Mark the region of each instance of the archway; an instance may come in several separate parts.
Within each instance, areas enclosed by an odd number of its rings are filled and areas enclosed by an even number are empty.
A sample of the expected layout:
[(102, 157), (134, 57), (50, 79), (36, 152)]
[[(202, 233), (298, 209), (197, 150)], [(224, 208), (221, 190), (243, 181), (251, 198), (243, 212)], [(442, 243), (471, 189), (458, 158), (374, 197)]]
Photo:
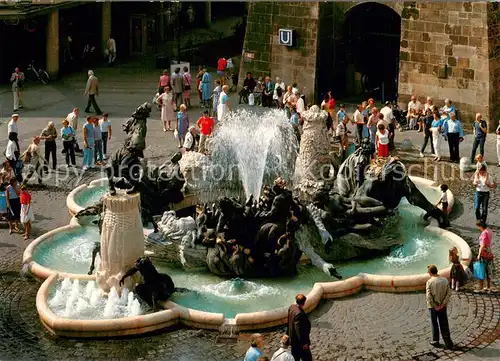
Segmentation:
[(401, 17), (395, 10), (386, 5), (374, 2), (356, 4), (345, 13), (343, 31), (345, 62), (346, 69), (345, 96), (349, 97), (364, 93), (369, 96), (386, 100), (395, 100), (397, 96), (397, 86), (399, 70), (399, 56), (401, 32)]

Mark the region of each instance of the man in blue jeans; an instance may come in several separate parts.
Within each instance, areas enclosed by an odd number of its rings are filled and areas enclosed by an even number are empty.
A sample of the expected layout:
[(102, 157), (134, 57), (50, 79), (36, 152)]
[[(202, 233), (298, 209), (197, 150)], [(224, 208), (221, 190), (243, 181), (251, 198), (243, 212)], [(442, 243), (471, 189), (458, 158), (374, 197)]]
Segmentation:
[(471, 164), (475, 164), (475, 160), (476, 152), (479, 145), (479, 149), (480, 154), (484, 156), (484, 148), (486, 137), (488, 130), (486, 121), (482, 120), (482, 116), (480, 113), (476, 113), (475, 122), (473, 123), (474, 135), (474, 140), (472, 148), (471, 159)]
[(426, 300), (432, 326), (432, 340), (430, 344), (435, 347), (439, 346), (439, 329), (447, 349), (453, 349), (453, 344), (450, 335), (449, 325), (447, 315), (447, 305), (449, 302), (451, 295), (451, 291), (448, 285), (448, 281), (446, 278), (438, 276), (438, 271), (436, 265), (429, 265), (427, 268), (430, 278), (426, 283)]
[(90, 168), (94, 168), (94, 138), (95, 140), (94, 134), (94, 130), (93, 119), (91, 116), (87, 116), (87, 122), (83, 128), (84, 146), (84, 150), (83, 163), (82, 170), (86, 170)]

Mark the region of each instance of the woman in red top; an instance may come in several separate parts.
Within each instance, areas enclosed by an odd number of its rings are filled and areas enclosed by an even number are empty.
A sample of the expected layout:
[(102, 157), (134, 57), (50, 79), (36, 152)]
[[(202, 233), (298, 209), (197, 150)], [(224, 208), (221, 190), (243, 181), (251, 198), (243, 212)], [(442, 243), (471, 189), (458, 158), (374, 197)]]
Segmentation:
[(160, 77), (158, 87), (158, 93), (161, 95), (164, 91), (164, 87), (168, 85), (170, 85), (170, 78), (169, 71), (165, 69)]
[(23, 184), (21, 187), (20, 194), (21, 210), (20, 219), (24, 226), (25, 231), (24, 236), (25, 240), (29, 239), (30, 235), (31, 226), (31, 222), (34, 221), (34, 217), (31, 204), (31, 194), (27, 190), (26, 185)]

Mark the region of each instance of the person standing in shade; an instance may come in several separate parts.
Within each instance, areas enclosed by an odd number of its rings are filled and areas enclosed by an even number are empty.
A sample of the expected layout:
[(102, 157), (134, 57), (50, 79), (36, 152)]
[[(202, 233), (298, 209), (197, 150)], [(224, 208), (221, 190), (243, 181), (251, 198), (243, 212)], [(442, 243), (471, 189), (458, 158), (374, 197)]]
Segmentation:
[[(202, 77), (200, 85), (201, 86), (202, 98), (202, 106), (205, 108), (209, 108), (210, 104), (210, 99), (212, 94), (211, 91), (212, 78), (210, 74), (207, 70), (208, 69), (204, 68)], [(221, 83), (219, 79), (220, 84), (222, 84), (222, 81)]]
[(18, 110), (23, 108), (23, 97), (25, 77), (24, 73), (20, 71), (20, 70), (17, 66), (11, 76), (10, 81), (12, 85), (13, 101), (13, 108), (14, 112)]
[[(69, 123), (69, 127), (70, 126), (74, 129), (75, 133), (74, 142), (74, 151), (78, 153), (82, 153), (83, 151), (79, 146), (76, 134), (77, 130), (78, 132), (79, 125), (79, 121), (78, 123), (79, 117), (79, 108), (74, 108), (72, 112), (67, 115), (66, 119)], [(64, 154), (64, 149), (63, 152)]]
[(82, 170), (86, 170), (90, 168), (94, 168), (94, 154), (93, 156), (94, 148), (94, 133), (93, 118), (89, 116), (87, 118), (87, 123), (83, 126), (83, 130), (84, 144), (85, 145), (84, 152)]
[(18, 161), (20, 158), (20, 153), (19, 149), (15, 140), (15, 135), (11, 134), (9, 136), (9, 140), (7, 144), (5, 152), (5, 156), (11, 168), (14, 172), (16, 178), (21, 184), (22, 180), (22, 167), (19, 165), (23, 163)]
[(224, 58), (219, 58), (217, 62), (217, 74), (218, 76), (222, 86), (226, 85), (225, 84), (226, 78), (225, 70), (226, 72), (227, 64), (227, 60)]
[(271, 361), (295, 361), (294, 357), (293, 356), (289, 350), (290, 344), (290, 339), (288, 335), (283, 335), (281, 338), (280, 343), (280, 347), (273, 355), (271, 359)]
[(212, 100), (212, 109), (211, 116), (216, 117), (217, 115), (217, 109), (219, 102), (219, 98), (222, 91), (222, 88), (219, 80), (216, 80), (215, 83), (215, 87), (213, 91)]
[(6, 190), (6, 198), (7, 202), (8, 214), (9, 234), (12, 234), (14, 232), (20, 232), (19, 222), (20, 222), (21, 205), (19, 196), (20, 192), (20, 187), (18, 182), (16, 178), (11, 178), (10, 183)]
[(259, 359), (262, 355), (261, 349), (263, 345), (263, 339), (261, 334), (256, 333), (252, 335), (252, 339), (250, 348), (247, 351), (244, 358), (244, 361), (258, 361)]
[(438, 276), (438, 271), (436, 265), (429, 265), (427, 268), (430, 278), (426, 283), (426, 300), (432, 327), (432, 340), (430, 344), (435, 347), (439, 345), (439, 330), (447, 348), (452, 350), (453, 344), (450, 335), (447, 313), (447, 308), (451, 295), (451, 291), (448, 285), (448, 281), (446, 278)]
[(487, 219), (489, 202), (490, 194), (490, 189), (496, 188), (496, 186), (491, 175), (488, 173), (486, 165), (483, 164), (480, 168), (474, 175), (473, 185), (476, 186), (476, 190), (474, 200), (474, 204), (476, 219), (478, 221), (482, 221), (486, 223)]
[[(379, 112), (377, 108), (373, 107), (371, 110), (372, 114), (369, 116), (367, 126), (369, 131), (371, 143), (375, 145), (376, 143), (376, 139), (377, 129), (378, 129), (377, 125), (379, 121)], [(384, 128), (386, 129), (388, 124), (384, 124)], [(387, 140), (388, 138), (388, 131), (387, 133)]]
[[(49, 158), (52, 157), (52, 169), (56, 171), (57, 165), (57, 147), (56, 145), (57, 131), (52, 121), (49, 121), (46, 128), (43, 129), (40, 135), (40, 139), (45, 141), (45, 157), (47, 168), (49, 164)], [(46, 173), (48, 170), (46, 167)]]
[(70, 126), (68, 120), (64, 119), (62, 123), (63, 127), (61, 129), (61, 135), (65, 156), (66, 166), (71, 166), (69, 165), (76, 166), (74, 147), (74, 140), (76, 136), (76, 132), (72, 126)]
[(269, 76), (268, 75), (265, 79), (263, 92), (262, 101), (262, 106), (265, 107), (271, 107), (272, 103), (272, 96), (274, 92), (274, 85)]
[(383, 119), (386, 124), (387, 124), (387, 128), (389, 132), (389, 151), (395, 150), (394, 149), (395, 127), (395, 119), (391, 103), (388, 101), (386, 101), (383, 108), (379, 111), (383, 115)]
[(103, 164), (102, 139), (102, 134), (98, 118), (94, 118), (93, 120), (94, 130), (94, 164), (100, 166), (104, 165)]
[(190, 72), (189, 71), (188, 67), (184, 67), (182, 77), (183, 75), (184, 85), (183, 100), (187, 107), (191, 107), (190, 100), (191, 92), (192, 76)]
[(365, 125), (363, 115), (364, 106), (362, 102), (361, 104), (358, 105), (356, 110), (353, 115), (353, 122), (356, 126), (355, 140), (358, 146), (360, 146), (363, 138), (363, 129)]
[(479, 152), (484, 156), (484, 147), (488, 131), (487, 122), (482, 119), (482, 115), (478, 112), (475, 117), (475, 121), (473, 124), (474, 141), (472, 147), (471, 157), (470, 160), (473, 165), (477, 149), (479, 146)]
[(106, 47), (108, 52), (108, 64), (109, 66), (113, 66), (115, 62), (116, 58), (116, 44), (115, 40), (111, 34), (109, 39), (108, 39)]
[(431, 109), (427, 109), (425, 115), (423, 122), (424, 130), (423, 134), (424, 136), (424, 141), (421, 147), (420, 152), (420, 157), (424, 158), (424, 152), (426, 148), (428, 143), (430, 143), (431, 150), (431, 154), (435, 153), (431, 128), (434, 118), (432, 114), (433, 111)]
[(164, 91), (164, 86), (165, 88), (168, 84), (170, 87), (170, 75), (168, 70), (163, 70), (162, 74), (160, 77), (158, 87), (158, 93), (161, 95)]
[(108, 140), (111, 140), (112, 134), (112, 124), (110, 120), (109, 121), (109, 117), (108, 113), (104, 113), (102, 119), (100, 119), (99, 123), (102, 136), (102, 144), (103, 156), (103, 160), (107, 160), (107, 150)]
[(89, 76), (84, 94), (84, 95), (88, 96), (88, 101), (87, 106), (85, 110), (86, 113), (90, 113), (90, 108), (92, 105), (97, 115), (101, 115), (102, 112), (97, 103), (95, 97), (99, 95), (99, 83), (98, 79), (94, 74), (93, 70), (88, 70), (88, 76)]
[(304, 307), (306, 300), (306, 296), (302, 294), (298, 294), (296, 297), (296, 303), (288, 308), (288, 329), (287, 334), (290, 338), (291, 344), (291, 351), (295, 361), (312, 361), (312, 355), (310, 349), (310, 336), (311, 324), (307, 315), (304, 309)]
[(174, 70), (174, 73), (171, 78), (171, 83), (173, 94), (173, 98), (176, 105), (176, 109), (179, 109), (181, 104), (182, 104), (182, 98), (184, 90), (184, 78), (180, 73), (180, 67), (179, 67)]
[(443, 126), (443, 130), (445, 141), (447, 140), (449, 145), (450, 161), (454, 163), (459, 163), (460, 159), (459, 152), (459, 143), (464, 140), (463, 135), (463, 131), (461, 123), (457, 118), (456, 120), (456, 114), (453, 112), (450, 113), (450, 118), (445, 121)]
[(179, 112), (177, 114), (177, 119), (176, 126), (178, 142), (179, 143), (178, 147), (181, 148), (183, 147), (185, 136), (189, 128), (189, 119), (187, 111), (185, 104), (181, 104), (179, 108)]

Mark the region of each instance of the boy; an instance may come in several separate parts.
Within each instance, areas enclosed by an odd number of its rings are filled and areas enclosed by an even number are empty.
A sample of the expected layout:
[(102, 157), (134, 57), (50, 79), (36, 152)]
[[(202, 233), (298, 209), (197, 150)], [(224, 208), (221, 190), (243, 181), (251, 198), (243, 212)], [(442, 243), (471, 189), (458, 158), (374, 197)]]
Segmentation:
[(200, 130), (200, 134), (199, 147), (198, 151), (203, 154), (206, 152), (205, 143), (207, 138), (212, 134), (214, 125), (214, 121), (213, 118), (209, 117), (208, 114), (208, 110), (204, 110), (202, 115), (197, 122), (197, 124)]

